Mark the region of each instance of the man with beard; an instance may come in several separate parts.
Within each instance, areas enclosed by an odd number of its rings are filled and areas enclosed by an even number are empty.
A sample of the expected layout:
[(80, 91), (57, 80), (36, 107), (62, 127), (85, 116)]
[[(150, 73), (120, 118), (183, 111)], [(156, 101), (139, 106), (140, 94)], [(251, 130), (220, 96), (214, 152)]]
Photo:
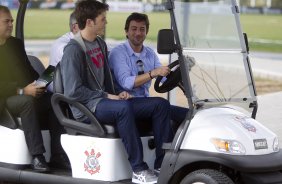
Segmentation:
[[(149, 20), (147, 14), (135, 13), (135, 12), (128, 16), (125, 25), (125, 32), (127, 40), (123, 43), (117, 46), (110, 51), (109, 60), (110, 66), (118, 85), (115, 87), (118, 89), (127, 91), (131, 95), (135, 97), (149, 97), (149, 89), (151, 85), (152, 79), (158, 76), (167, 76), (170, 72), (170, 68), (164, 65), (163, 67), (153, 49), (144, 45), (143, 43), (148, 33), (149, 29)], [(188, 109), (182, 107), (171, 105), (170, 110), (171, 115), (171, 119), (175, 122), (174, 127), (178, 127), (179, 124), (185, 119)]]

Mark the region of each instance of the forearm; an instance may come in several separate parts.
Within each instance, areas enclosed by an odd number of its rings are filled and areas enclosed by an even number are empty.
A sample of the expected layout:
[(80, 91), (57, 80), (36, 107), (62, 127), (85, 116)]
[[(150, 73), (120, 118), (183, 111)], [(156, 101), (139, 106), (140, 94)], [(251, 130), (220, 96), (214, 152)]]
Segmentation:
[(136, 76), (134, 83), (134, 87), (139, 87), (146, 83), (154, 78), (153, 75), (151, 71), (148, 72), (141, 75)]

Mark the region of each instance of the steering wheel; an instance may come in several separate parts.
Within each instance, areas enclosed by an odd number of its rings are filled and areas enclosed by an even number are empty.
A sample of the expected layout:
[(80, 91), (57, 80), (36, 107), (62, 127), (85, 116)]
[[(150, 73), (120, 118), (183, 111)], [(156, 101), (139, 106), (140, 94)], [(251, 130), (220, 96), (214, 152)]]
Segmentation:
[(171, 69), (175, 67), (178, 67), (173, 71), (172, 71), (166, 76), (166, 80), (163, 82), (161, 86), (160, 87), (160, 83), (163, 78), (163, 76), (158, 76), (156, 79), (154, 86), (155, 91), (159, 93), (165, 93), (171, 90), (177, 86), (181, 88), (184, 92), (184, 88), (182, 82), (180, 69), (179, 65), (179, 61), (177, 60), (168, 65), (169, 68)]

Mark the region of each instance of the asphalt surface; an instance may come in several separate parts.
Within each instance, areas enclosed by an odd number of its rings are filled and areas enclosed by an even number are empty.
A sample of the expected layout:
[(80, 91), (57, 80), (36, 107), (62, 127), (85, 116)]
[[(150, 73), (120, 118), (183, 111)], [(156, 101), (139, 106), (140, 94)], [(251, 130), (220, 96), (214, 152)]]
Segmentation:
[(258, 110), (256, 119), (261, 123), (274, 132), (278, 136), (280, 144), (281, 149), (282, 147), (282, 98), (282, 92), (279, 92), (275, 93), (258, 96)]
[[(258, 96), (258, 110), (256, 119), (261, 123), (274, 132), (278, 136), (281, 149), (282, 147), (282, 92), (275, 92), (277, 93), (272, 93)], [(254, 52), (253, 54), (251, 51), (250, 55), (250, 60), (252, 68), (253, 74), (257, 76), (265, 77), (270, 79), (274, 79), (282, 81), (282, 54), (258, 53)]]
[[(257, 120), (263, 124), (272, 131), (277, 134), (280, 144), (281, 149), (282, 147), (282, 92), (273, 93), (259, 96), (258, 97), (258, 105)], [(253, 75), (258, 76), (264, 77), (271, 79), (282, 80), (282, 54), (265, 53), (259, 52), (254, 52), (250, 51), (250, 62), (252, 67)], [(27, 53), (35, 56), (39, 57), (43, 55), (49, 55), (50, 50), (53, 40), (42, 40), (38, 41), (26, 41), (26, 47)], [(107, 40), (106, 41), (110, 50), (121, 41)], [(155, 48), (157, 47), (153, 44), (148, 44)], [(165, 57), (167, 56), (159, 55), (159, 57)]]

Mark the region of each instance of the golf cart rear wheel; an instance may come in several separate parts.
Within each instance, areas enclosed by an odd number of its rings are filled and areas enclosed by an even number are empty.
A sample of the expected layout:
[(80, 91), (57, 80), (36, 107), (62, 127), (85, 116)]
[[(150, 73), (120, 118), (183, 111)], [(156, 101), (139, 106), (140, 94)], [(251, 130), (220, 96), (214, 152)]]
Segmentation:
[(234, 182), (226, 175), (216, 170), (208, 169), (201, 169), (193, 172), (184, 177), (180, 184), (219, 184), (234, 184)]

